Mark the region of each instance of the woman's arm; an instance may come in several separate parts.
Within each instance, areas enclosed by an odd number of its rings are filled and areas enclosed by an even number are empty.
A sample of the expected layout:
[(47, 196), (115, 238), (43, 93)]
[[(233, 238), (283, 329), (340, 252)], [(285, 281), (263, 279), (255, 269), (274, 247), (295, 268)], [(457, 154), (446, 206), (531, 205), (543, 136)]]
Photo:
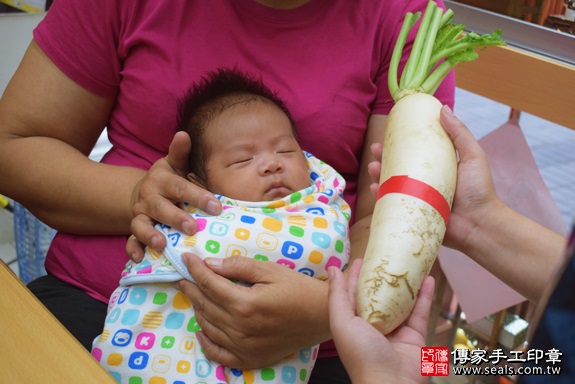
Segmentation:
[(541, 293), (551, 277), (563, 253), (567, 241), (563, 237), (515, 211), (503, 203), (496, 194), (485, 153), (466, 126), (453, 116), (450, 109), (444, 107), (441, 113), (441, 123), (453, 141), (459, 154), (458, 175), (455, 198), (444, 244), (463, 252), (510, 286), (531, 300), (537, 302)]
[[(356, 221), (350, 230), (351, 251), (351, 256), (350, 265), (356, 258), (363, 258), (366, 249), (369, 236), (372, 215), (376, 200), (372, 188), (378, 184), (372, 182), (379, 179), (379, 171), (376, 178), (372, 178), (370, 168), (378, 164), (373, 164), (375, 158), (371, 151), (371, 146), (375, 143), (381, 143), (384, 137), (385, 125), (388, 117), (384, 115), (371, 115), (368, 121), (368, 126), (364, 142), (364, 148), (360, 164), (360, 169), (358, 179), (358, 196), (355, 215)], [(377, 171), (381, 168), (377, 167)]]
[[(195, 223), (187, 214), (173, 205), (173, 201), (187, 201), (207, 211), (219, 212), (222, 204), (210, 193), (185, 180), (187, 154), (190, 147), (190, 141), (186, 134), (176, 135), (167, 156), (154, 164), (149, 172), (130, 167), (122, 167), (92, 162), (88, 156), (107, 122), (115, 100), (101, 97), (89, 92), (70, 79), (53, 64), (36, 43), (32, 42), (0, 101), (0, 172), (2, 193), (19, 201), (50, 226), (70, 233), (89, 234), (136, 234), (139, 239), (156, 248), (163, 248), (166, 240), (150, 224), (152, 219), (165, 223), (188, 233), (195, 231)], [(137, 245), (131, 253), (142, 253)]]
[(54, 228), (77, 233), (128, 233), (130, 220), (128, 209), (131, 189), (126, 187), (142, 177), (142, 172), (132, 169), (107, 166), (90, 161), (87, 157), (104, 127), (113, 104), (113, 100), (100, 97), (88, 92), (66, 76), (49, 60), (36, 43), (32, 42), (0, 101), (0, 173), (2, 180), (2, 192), (22, 203), (41, 219)]

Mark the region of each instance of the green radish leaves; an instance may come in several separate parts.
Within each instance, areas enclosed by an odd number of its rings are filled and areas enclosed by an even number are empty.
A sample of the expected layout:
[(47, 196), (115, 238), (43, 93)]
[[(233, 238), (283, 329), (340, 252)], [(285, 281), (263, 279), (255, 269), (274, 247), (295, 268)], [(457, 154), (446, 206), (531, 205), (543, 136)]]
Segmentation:
[(505, 43), (501, 38), (501, 30), (495, 30), (490, 34), (480, 35), (474, 32), (471, 32), (467, 34), (461, 35), (462, 30), (466, 27), (463, 25), (454, 25), (450, 24), (445, 27), (444, 30), (451, 29), (456, 32), (459, 32), (458, 35), (463, 37), (449, 41), (437, 46), (437, 50), (434, 49), (434, 55), (433, 59), (439, 60), (444, 57), (451, 62), (456, 63), (475, 60), (478, 56), (478, 55), (474, 48), (480, 46), (484, 48), (488, 45), (504, 45)]
[(417, 93), (427, 93), (432, 95), (446, 76), (458, 62), (474, 61), (479, 56), (474, 48), (492, 45), (506, 45), (505, 41), (501, 37), (501, 30), (496, 30), (489, 34), (482, 35), (472, 32), (464, 34), (465, 26), (461, 24), (452, 24), (453, 13), (450, 9), (445, 12), (434, 1), (430, 0), (424, 13), (408, 60), (398, 83), (398, 67), (408, 34), (420, 18), (420, 13), (407, 13), (392, 55), (388, 78), (388, 85), (392, 96), (395, 102), (408, 94)]

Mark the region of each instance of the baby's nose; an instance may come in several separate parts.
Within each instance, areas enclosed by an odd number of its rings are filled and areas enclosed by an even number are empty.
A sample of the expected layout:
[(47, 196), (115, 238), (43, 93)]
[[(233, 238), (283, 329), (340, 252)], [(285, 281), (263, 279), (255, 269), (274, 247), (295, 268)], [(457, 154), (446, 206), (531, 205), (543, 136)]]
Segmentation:
[(276, 156), (271, 156), (266, 160), (264, 168), (264, 173), (274, 173), (282, 171), (284, 166), (282, 161)]

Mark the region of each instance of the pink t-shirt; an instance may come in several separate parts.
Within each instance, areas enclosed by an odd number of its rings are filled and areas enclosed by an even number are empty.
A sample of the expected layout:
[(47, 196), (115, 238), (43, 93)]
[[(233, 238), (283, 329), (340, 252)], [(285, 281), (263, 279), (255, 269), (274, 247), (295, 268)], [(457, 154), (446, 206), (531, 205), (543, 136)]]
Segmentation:
[[(166, 153), (175, 131), (178, 100), (190, 84), (217, 67), (237, 67), (245, 72), (260, 75), (266, 84), (284, 99), (294, 118), (301, 147), (333, 166), (347, 181), (345, 197), (353, 209), (356, 202), (357, 176), (365, 131), (369, 114), (388, 114), (393, 104), (387, 88), (387, 65), (405, 13), (424, 10), (428, 0), (314, 0), (294, 10), (276, 10), (261, 5), (254, 0), (118, 1), (57, 0), (34, 32), (35, 40), (52, 61), (68, 76), (83, 87), (98, 95), (117, 99), (108, 123), (108, 134), (113, 147), (102, 162), (146, 169)], [(118, 284), (120, 274), (127, 260), (125, 252), (126, 236), (86, 236), (58, 233), (47, 255), (46, 268), (51, 274), (78, 287), (104, 303)], [(435, 94), (444, 103), (453, 106), (454, 80), (452, 74)]]

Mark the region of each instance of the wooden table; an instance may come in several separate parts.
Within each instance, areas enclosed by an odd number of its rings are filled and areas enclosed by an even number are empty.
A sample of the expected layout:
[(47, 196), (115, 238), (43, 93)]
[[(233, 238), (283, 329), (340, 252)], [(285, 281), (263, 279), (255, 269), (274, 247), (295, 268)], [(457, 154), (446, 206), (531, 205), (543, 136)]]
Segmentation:
[(43, 383), (49, 384), (80, 383), (96, 383), (101, 384), (116, 383), (108, 373), (94, 360), (90, 354), (35, 297), (4, 263), (0, 261), (0, 374), (2, 383), (24, 383), (28, 384)]

